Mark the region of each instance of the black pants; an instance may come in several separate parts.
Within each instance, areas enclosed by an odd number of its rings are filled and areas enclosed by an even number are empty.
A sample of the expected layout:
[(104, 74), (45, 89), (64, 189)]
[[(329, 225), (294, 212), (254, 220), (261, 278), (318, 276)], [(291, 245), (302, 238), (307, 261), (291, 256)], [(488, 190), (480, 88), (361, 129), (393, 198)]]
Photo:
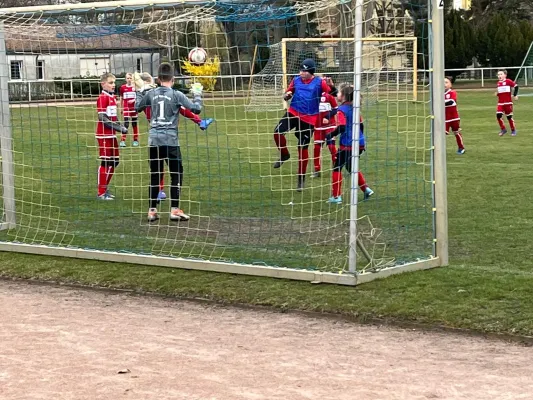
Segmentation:
[(170, 192), (171, 208), (179, 208), (180, 189), (183, 182), (183, 167), (181, 153), (179, 146), (149, 146), (150, 181), (149, 194), (150, 208), (156, 208), (160, 183), (164, 169), (164, 163), (166, 162), (170, 173), (171, 181)]
[[(340, 148), (338, 152), (336, 157), (334, 166), (332, 170), (340, 172), (344, 166), (349, 173), (351, 173), (352, 165), (352, 149), (344, 149)], [(359, 155), (363, 154), (365, 150), (364, 148), (360, 148)]]
[(295, 131), (295, 135), (298, 140), (298, 146), (301, 147), (307, 148), (310, 144), (313, 133), (313, 126), (303, 121), (299, 118), (291, 114), (287, 111), (281, 119), (275, 129), (275, 133), (284, 134), (294, 129)]

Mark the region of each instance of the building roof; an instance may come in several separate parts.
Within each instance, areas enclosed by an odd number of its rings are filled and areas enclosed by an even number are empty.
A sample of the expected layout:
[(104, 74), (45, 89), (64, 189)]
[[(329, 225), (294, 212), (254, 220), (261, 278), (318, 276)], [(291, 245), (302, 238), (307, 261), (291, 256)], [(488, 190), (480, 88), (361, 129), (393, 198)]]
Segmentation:
[(128, 52), (141, 50), (148, 51), (160, 50), (162, 46), (154, 41), (136, 37), (131, 34), (135, 29), (134, 27), (106, 26), (85, 26), (35, 25), (33, 26), (6, 26), (6, 52), (11, 53), (50, 54), (65, 53), (121, 51), (127, 50)]

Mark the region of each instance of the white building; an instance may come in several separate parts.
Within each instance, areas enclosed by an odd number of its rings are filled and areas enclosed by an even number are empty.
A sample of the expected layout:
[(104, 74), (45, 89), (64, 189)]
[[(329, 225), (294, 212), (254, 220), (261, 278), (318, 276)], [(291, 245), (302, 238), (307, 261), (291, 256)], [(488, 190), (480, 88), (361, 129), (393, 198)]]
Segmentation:
[(162, 48), (154, 42), (134, 36), (128, 33), (123, 33), (111, 28), (85, 26), (81, 27), (41, 26), (42, 27), (22, 28), (23, 34), (11, 28), (6, 30), (6, 49), (10, 75), (10, 80), (51, 80), (55, 78), (71, 78), (77, 76), (98, 76), (105, 72), (120, 74), (127, 72), (144, 71), (154, 74), (160, 62)]

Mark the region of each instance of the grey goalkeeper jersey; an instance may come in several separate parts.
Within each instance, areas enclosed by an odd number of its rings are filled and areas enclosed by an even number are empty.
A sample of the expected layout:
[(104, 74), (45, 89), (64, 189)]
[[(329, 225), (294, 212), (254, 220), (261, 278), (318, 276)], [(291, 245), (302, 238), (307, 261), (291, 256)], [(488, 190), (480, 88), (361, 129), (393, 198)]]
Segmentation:
[(171, 88), (163, 87), (159, 87), (141, 93), (137, 95), (135, 106), (136, 112), (141, 112), (150, 107), (151, 112), (149, 138), (148, 142), (149, 146), (179, 146), (178, 131), (178, 118), (181, 106), (190, 110), (195, 114), (199, 114), (202, 108), (202, 99), (200, 95), (195, 95), (194, 100), (190, 101), (184, 94)]

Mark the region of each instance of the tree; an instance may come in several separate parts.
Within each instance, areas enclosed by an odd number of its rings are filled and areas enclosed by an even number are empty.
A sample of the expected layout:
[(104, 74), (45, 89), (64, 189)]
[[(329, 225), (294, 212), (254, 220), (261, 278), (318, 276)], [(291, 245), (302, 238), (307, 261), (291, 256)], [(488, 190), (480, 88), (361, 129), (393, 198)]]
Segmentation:
[[(475, 36), (471, 23), (463, 18), (462, 12), (452, 9), (445, 14), (445, 65), (447, 69), (459, 69), (466, 68), (472, 61), (475, 54)], [(454, 77), (460, 74), (460, 71), (456, 71), (449, 74)]]

